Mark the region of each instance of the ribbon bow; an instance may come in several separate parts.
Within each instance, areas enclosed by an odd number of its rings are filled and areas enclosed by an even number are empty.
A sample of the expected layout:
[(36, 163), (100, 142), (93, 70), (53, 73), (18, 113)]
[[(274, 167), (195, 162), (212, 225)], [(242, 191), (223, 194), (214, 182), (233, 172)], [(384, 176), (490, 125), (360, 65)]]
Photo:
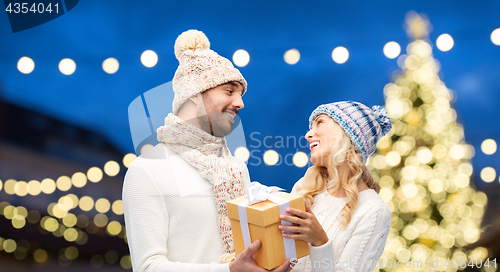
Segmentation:
[(251, 182), (250, 186), (247, 189), (247, 194), (249, 203), (247, 204), (250, 205), (264, 201), (280, 194), (283, 189), (279, 187), (275, 186), (267, 186), (263, 185), (258, 182)]
[[(241, 229), (245, 248), (249, 247), (251, 243), (251, 239), (248, 222), (246, 208), (249, 205), (264, 201), (268, 199), (279, 206), (280, 214), (287, 214), (286, 209), (290, 207), (290, 201), (280, 197), (277, 195), (283, 194), (282, 188), (275, 186), (267, 186), (263, 185), (258, 182), (252, 182), (247, 189), (247, 194), (248, 200), (238, 204), (238, 210)], [(295, 240), (283, 237), (283, 241), (286, 259), (298, 258), (295, 247)], [(281, 220), (281, 225), (292, 226), (292, 222)]]

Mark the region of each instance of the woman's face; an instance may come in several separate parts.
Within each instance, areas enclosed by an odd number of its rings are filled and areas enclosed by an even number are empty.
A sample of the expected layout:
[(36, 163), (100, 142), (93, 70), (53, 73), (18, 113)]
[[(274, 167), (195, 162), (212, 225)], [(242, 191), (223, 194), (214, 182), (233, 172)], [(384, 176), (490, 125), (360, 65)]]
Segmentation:
[(336, 139), (335, 135), (331, 132), (329, 123), (333, 120), (327, 114), (321, 114), (316, 117), (313, 123), (311, 130), (305, 135), (306, 138), (309, 142), (310, 146), (310, 150), (311, 156), (310, 161), (317, 166), (321, 166), (328, 167), (329, 163), (329, 156), (333, 147), (335, 143)]

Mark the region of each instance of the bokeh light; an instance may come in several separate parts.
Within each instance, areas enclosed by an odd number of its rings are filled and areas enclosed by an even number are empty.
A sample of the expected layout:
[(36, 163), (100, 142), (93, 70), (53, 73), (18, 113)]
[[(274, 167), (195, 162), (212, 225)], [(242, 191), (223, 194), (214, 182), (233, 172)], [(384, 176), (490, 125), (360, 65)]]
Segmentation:
[(237, 66), (242, 67), (246, 66), (249, 62), (250, 60), (250, 56), (248, 52), (242, 49), (240, 49), (236, 51), (235, 52), (233, 55), (233, 63)]
[(17, 183), (17, 181), (13, 179), (8, 179), (10, 180), (5, 181), (4, 188), (5, 193), (11, 195), (15, 194), (15, 187)]
[(154, 146), (150, 144), (146, 144), (142, 146), (140, 151), (141, 155), (145, 154), (146, 153), (154, 147)]
[(300, 59), (300, 52), (296, 49), (289, 49), (291, 50), (287, 50), (284, 54), (284, 59), (287, 64), (293, 65), (297, 63)]
[(263, 158), (264, 162), (268, 165), (271, 166), (275, 165), (279, 160), (279, 155), (276, 151), (272, 150), (268, 150), (264, 153)]
[(58, 203), (54, 205), (53, 204), (51, 214), (56, 217), (61, 219), (67, 215), (68, 211), (68, 207), (65, 205), (63, 205)]
[(495, 153), (497, 149), (497, 145), (495, 140), (491, 139), (487, 139), (482, 142), (481, 147), (482, 152), (487, 155), (491, 155)]
[(85, 186), (87, 182), (87, 176), (83, 173), (81, 172), (77, 172), (73, 174), (71, 179), (73, 186), (78, 187), (76, 188), (81, 188)]
[(88, 217), (87, 216), (83, 214), (79, 214), (77, 217), (77, 226), (80, 228), (84, 228), (88, 225), (89, 221)]
[(14, 228), (19, 229), (23, 228), (25, 226), (26, 222), (25, 217), (22, 216), (18, 214), (13, 217), (11, 222)]
[(24, 74), (29, 74), (33, 71), (35, 67), (35, 63), (34, 62), (31, 58), (27, 57), (23, 57), (21, 58), (20, 58), (17, 64), (17, 67), (20, 72)]
[(77, 196), (73, 194), (68, 194), (68, 195), (61, 197), (60, 202), (64, 203), (65, 205), (71, 209), (73, 209), (77, 207), (78, 205), (78, 201), (79, 201)]
[(482, 169), (480, 173), (480, 176), (483, 181), (488, 183), (493, 182), (496, 178), (496, 172), (494, 168), (490, 167), (486, 167)]
[(239, 147), (235, 150), (234, 155), (235, 157), (245, 162), (249, 159), (250, 155), (250, 154), (249, 150), (245, 147)]
[(118, 261), (119, 257), (117, 252), (113, 250), (108, 250), (110, 251), (107, 251), (104, 257), (107, 263), (112, 264), (116, 263)]
[(59, 228), (59, 224), (57, 220), (55, 218), (49, 217), (44, 217), (43, 219), (42, 217), (41, 223), (42, 227), (48, 231), (53, 232)]
[(101, 181), (103, 177), (103, 173), (102, 170), (97, 167), (92, 167), (88, 170), (87, 175), (88, 180), (89, 180), (94, 183)]
[(7, 240), (3, 241), (3, 248), (5, 252), (10, 253), (14, 252), (15, 251), (17, 247), (17, 243), (12, 239), (5, 239)]
[(35, 180), (31, 180), (28, 184), (28, 193), (33, 196), (36, 196), (40, 194), (42, 190), (41, 187), (41, 183), (39, 181)]
[[(390, 151), (386, 156), (385, 159), (386, 163), (391, 166), (395, 166), (399, 164), (401, 161), (401, 157), (399, 153), (394, 151)], [(379, 167), (382, 168), (384, 167)]]
[(151, 68), (155, 66), (157, 64), (158, 60), (158, 56), (154, 51), (150, 50), (145, 50), (141, 55), (141, 63), (146, 67)]
[(10, 220), (11, 219), (18, 214), (18, 213), (17, 209), (13, 206), (11, 205), (7, 205), (3, 210), (3, 214), (5, 217), (5, 218)]
[(113, 74), (117, 72), (119, 68), (119, 63), (117, 59), (111, 57), (103, 61), (102, 66), (103, 70), (107, 73), (109, 74)]
[(117, 200), (113, 202), (112, 206), (112, 210), (115, 214), (119, 215), (122, 215), (123, 213), (123, 205), (122, 200)]
[(67, 215), (63, 217), (63, 223), (66, 227), (70, 228), (76, 225), (77, 221), (77, 217), (73, 214), (69, 213)]
[(116, 221), (111, 221), (107, 226), (107, 231), (110, 235), (114, 236), (119, 234), (120, 233), (122, 229), (122, 225), (118, 222)]
[(15, 184), (14, 188), (14, 192), (19, 196), (26, 196), (28, 193), (28, 183), (24, 181), (19, 181)]
[(26, 218), (28, 214), (28, 212), (26, 208), (22, 206), (19, 206), (15, 209), (17, 210), (17, 214), (23, 217), (24, 218)]
[(104, 168), (104, 172), (109, 176), (113, 177), (117, 175), (119, 173), (120, 169), (120, 168), (119, 164), (115, 161), (109, 161), (105, 164)]
[(109, 200), (108, 200), (104, 198), (99, 198), (95, 203), (95, 207), (97, 211), (101, 213), (105, 213), (109, 211), (111, 205), (110, 204)]
[(84, 196), (80, 198), (79, 203), (79, 208), (83, 211), (90, 211), (94, 206), (94, 200), (89, 196)]
[(491, 34), (491, 40), (495, 45), (500, 46), (500, 28), (498, 28), (494, 30)]
[(129, 255), (128, 255), (121, 257), (120, 263), (121, 267), (125, 269), (130, 269), (132, 268), (131, 259)]
[(336, 47), (332, 52), (332, 58), (336, 63), (341, 64), (345, 63), (348, 60), (349, 56), (349, 52), (345, 47), (339, 46), (340, 47)]
[(436, 43), (436, 47), (437, 45), (438, 49), (444, 52), (448, 51), (452, 49), (454, 45), (454, 41), (452, 37), (448, 34), (442, 34), (437, 38)]
[(38, 249), (34, 251), (33, 256), (34, 260), (38, 263), (44, 263), (48, 258), (48, 253), (43, 249)]
[(94, 218), (94, 224), (98, 227), (102, 227), (106, 226), (108, 222), (108, 218), (105, 214), (99, 213)]
[(66, 240), (70, 242), (74, 242), (78, 237), (78, 231), (75, 229), (70, 227), (65, 230), (63, 235)]
[(457, 145), (452, 146), (449, 151), (449, 154), (453, 159), (458, 160), (463, 159), (465, 155), (465, 151), (462, 146), (457, 144)]
[(48, 178), (43, 180), (42, 179), (41, 185), (41, 189), (43, 193), (47, 194), (51, 194), (55, 191), (56, 187), (56, 184), (54, 180)]
[(427, 164), (431, 162), (433, 158), (433, 155), (431, 151), (426, 147), (422, 147), (417, 150), (417, 156), (419, 160), (422, 164)]
[(57, 188), (61, 191), (68, 191), (72, 186), (72, 182), (70, 178), (66, 176), (62, 176), (57, 179), (56, 184)]
[(394, 59), (394, 58), (398, 57), (401, 52), (401, 48), (399, 44), (393, 41), (392, 41), (390, 42), (389, 42), (384, 46), (383, 51), (385, 56), (390, 59)]
[(132, 153), (129, 153), (125, 155), (123, 159), (123, 164), (127, 169), (133, 161), (137, 158), (137, 155), (136, 155)]
[(69, 246), (71, 247), (66, 248), (64, 252), (64, 256), (69, 260), (73, 260), (77, 258), (79, 254), (79, 252), (77, 248), (73, 246)]
[(295, 166), (301, 168), (307, 165), (309, 161), (309, 158), (307, 154), (301, 151), (297, 152), (296, 152), (293, 157), (293, 162)]
[(62, 59), (59, 64), (59, 69), (62, 74), (66, 75), (70, 75), (74, 73), (76, 69), (76, 64), (72, 59), (66, 58), (64, 59)]

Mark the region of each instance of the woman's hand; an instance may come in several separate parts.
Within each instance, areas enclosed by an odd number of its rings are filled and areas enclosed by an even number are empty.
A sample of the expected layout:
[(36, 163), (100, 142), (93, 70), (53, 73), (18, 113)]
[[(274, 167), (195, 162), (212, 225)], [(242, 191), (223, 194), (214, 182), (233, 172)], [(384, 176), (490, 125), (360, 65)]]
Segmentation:
[[(280, 215), (280, 219), (294, 223), (299, 226), (284, 226), (280, 225), (279, 229), (283, 231), (283, 237), (294, 239), (298, 239), (303, 240), (309, 243), (313, 246), (320, 246), (324, 244), (329, 240), (326, 233), (307, 204), (305, 205), (306, 211), (302, 211), (297, 209), (291, 208), (286, 208), (288, 213), (292, 214), (292, 216), (286, 215)], [(284, 232), (286, 231), (292, 232), (296, 234), (289, 234)]]

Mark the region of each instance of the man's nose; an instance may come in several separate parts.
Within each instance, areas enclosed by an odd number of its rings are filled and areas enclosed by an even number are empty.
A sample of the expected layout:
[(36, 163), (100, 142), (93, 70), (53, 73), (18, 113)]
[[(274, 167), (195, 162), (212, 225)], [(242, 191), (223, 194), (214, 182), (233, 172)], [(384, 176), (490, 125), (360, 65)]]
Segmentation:
[(232, 106), (238, 109), (238, 110), (244, 108), (244, 104), (241, 96), (238, 95), (233, 101)]

